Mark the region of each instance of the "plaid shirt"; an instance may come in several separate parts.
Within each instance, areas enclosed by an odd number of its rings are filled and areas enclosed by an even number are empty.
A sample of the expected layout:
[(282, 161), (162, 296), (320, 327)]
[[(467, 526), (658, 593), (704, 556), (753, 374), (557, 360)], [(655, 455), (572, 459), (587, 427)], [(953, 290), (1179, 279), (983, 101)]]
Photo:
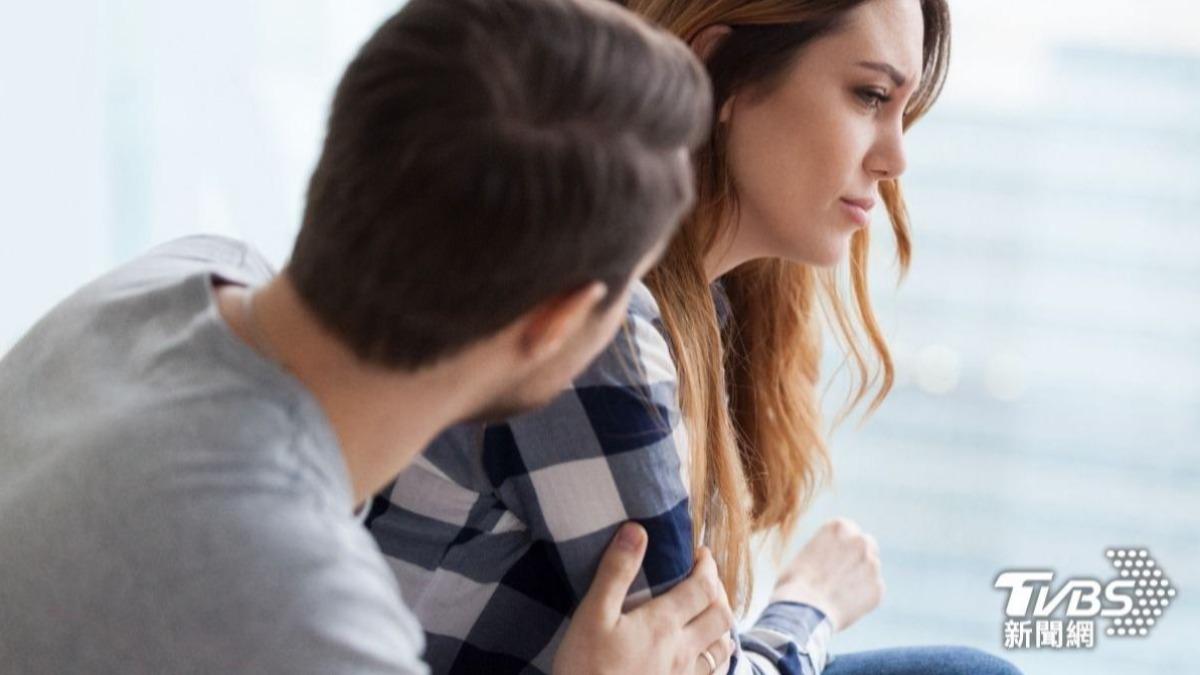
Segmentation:
[[(428, 637), (426, 658), (437, 675), (546, 674), (572, 614), (589, 587), (606, 547), (620, 524), (631, 519), (643, 525), (650, 536), (645, 559), (626, 606), (632, 606), (665, 592), (688, 575), (693, 564), (692, 529), (687, 488), (687, 441), (677, 404), (676, 373), (654, 298), (642, 283), (634, 286), (625, 332), (562, 394), (545, 408), (495, 424), (460, 425), (445, 432), (374, 503), (366, 522), (399, 579), (404, 599), (420, 620)], [(814, 674), (824, 669), (831, 624), (819, 610), (803, 604), (780, 602), (769, 605), (750, 630), (737, 635), (729, 673)]]

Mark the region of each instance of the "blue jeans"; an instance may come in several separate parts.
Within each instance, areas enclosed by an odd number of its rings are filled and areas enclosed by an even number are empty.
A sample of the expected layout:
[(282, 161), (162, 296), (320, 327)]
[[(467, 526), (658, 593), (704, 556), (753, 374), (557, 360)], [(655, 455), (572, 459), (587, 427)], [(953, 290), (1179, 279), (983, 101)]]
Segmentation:
[(951, 646), (921, 646), (878, 649), (868, 651), (837, 654), (824, 670), (824, 675), (1021, 675), (1021, 671), (1007, 661), (974, 648)]

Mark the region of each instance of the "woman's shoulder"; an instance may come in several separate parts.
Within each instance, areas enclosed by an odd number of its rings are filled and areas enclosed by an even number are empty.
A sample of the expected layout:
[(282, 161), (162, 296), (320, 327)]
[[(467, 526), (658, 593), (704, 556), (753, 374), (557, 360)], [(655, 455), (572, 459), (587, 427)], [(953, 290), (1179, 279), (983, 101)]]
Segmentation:
[[(663, 323), (660, 304), (647, 285), (642, 280), (636, 280), (631, 286), (629, 306), (627, 312), (630, 319), (644, 321), (654, 326), (659, 333), (666, 337), (666, 330)], [(725, 326), (733, 317), (731, 302), (723, 280), (719, 279), (710, 284), (709, 288), (718, 322), (721, 326)]]
[(632, 283), (626, 319), (614, 339), (576, 380), (576, 387), (582, 386), (605, 385), (638, 386), (675, 383), (676, 377), (675, 364), (671, 354), (657, 301), (647, 286), (639, 280)]
[(636, 319), (649, 322), (661, 323), (661, 312), (658, 302), (644, 281), (639, 279), (631, 282), (629, 303), (627, 313), (629, 320)]

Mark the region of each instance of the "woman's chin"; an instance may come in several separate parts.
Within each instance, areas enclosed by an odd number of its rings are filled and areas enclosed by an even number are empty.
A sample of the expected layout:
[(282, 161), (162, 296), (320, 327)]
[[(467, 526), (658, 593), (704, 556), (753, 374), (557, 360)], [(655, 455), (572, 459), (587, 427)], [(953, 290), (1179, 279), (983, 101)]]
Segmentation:
[(825, 269), (836, 267), (848, 259), (850, 238), (848, 236), (822, 242), (817, 246), (807, 246), (803, 248), (796, 248), (784, 257), (791, 261), (812, 267)]

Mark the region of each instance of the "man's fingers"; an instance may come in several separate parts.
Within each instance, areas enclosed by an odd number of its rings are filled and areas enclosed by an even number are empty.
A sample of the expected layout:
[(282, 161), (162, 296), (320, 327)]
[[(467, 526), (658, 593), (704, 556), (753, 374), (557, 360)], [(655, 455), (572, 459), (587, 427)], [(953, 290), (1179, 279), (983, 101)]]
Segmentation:
[(723, 635), (727, 635), (734, 625), (735, 620), (732, 612), (726, 603), (714, 603), (684, 628), (684, 639), (696, 649), (703, 649), (720, 640)]
[(577, 614), (601, 620), (608, 624), (615, 623), (621, 614), (623, 603), (640, 568), (645, 551), (646, 537), (644, 529), (635, 523), (630, 522), (622, 525), (602, 558), (596, 575), (587, 594), (581, 602)]
[[(706, 650), (712, 657), (717, 666), (714, 672), (723, 674), (728, 672), (730, 663), (733, 653), (733, 639), (728, 631), (723, 636), (709, 645)], [(699, 664), (697, 671), (703, 675), (708, 675), (711, 669), (707, 661), (701, 655), (698, 660)]]
[(697, 554), (692, 573), (667, 593), (656, 600), (653, 605), (646, 605), (647, 609), (664, 612), (674, 619), (674, 625), (683, 626), (693, 620), (714, 602), (723, 601), (727, 603), (714, 561), (707, 548), (701, 548)]

